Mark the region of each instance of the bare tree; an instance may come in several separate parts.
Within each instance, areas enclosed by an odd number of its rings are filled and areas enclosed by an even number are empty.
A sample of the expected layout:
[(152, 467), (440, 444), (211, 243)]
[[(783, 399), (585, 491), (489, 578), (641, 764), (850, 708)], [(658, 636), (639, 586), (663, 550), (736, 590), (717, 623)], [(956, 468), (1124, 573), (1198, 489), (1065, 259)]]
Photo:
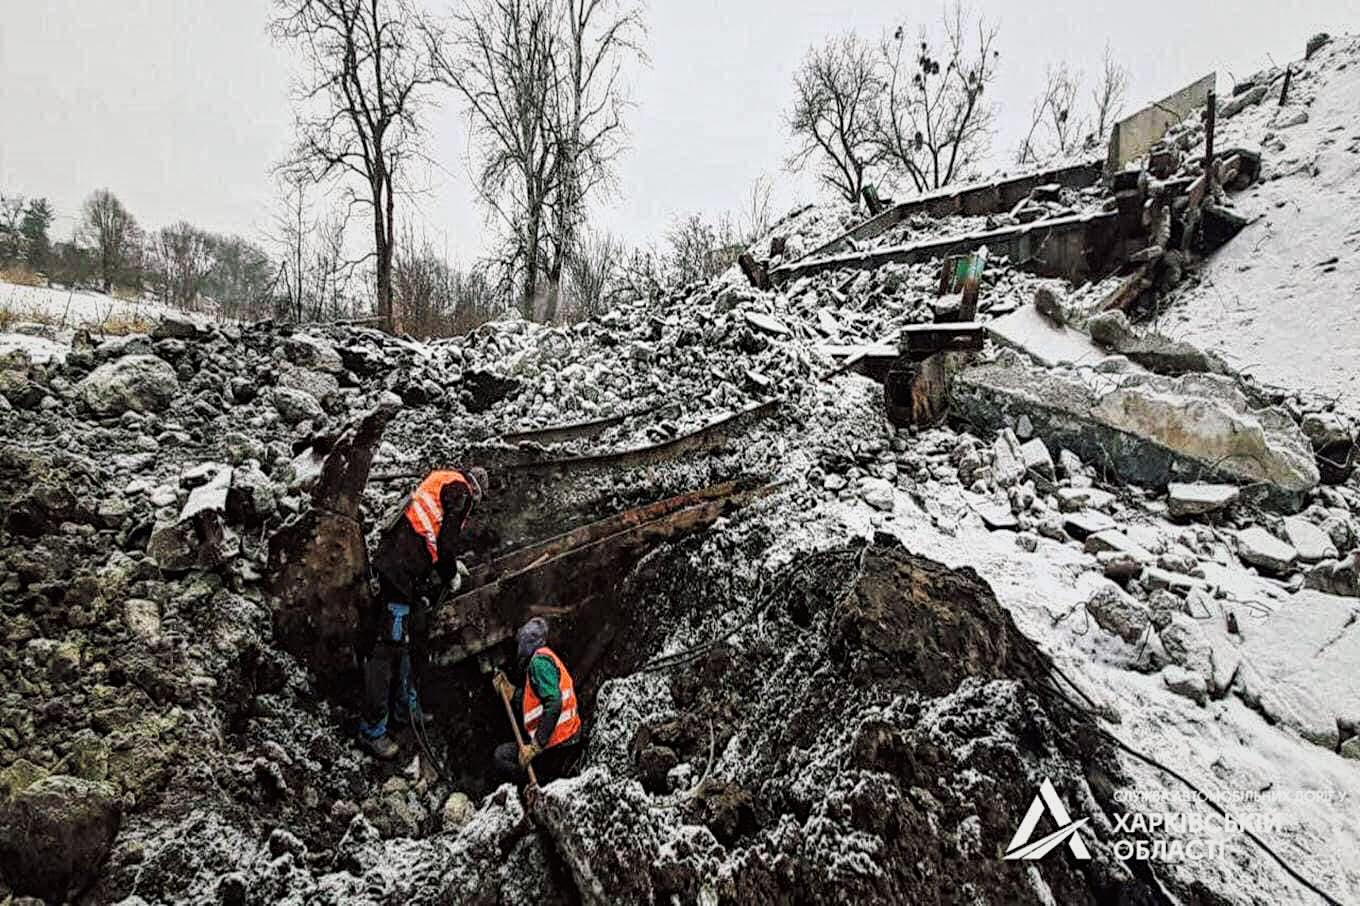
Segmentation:
[(460, 94), (480, 148), (480, 170), (475, 179), (484, 203), (510, 234), (501, 263), (508, 273), (520, 275), (520, 311), (532, 320), (538, 293), (547, 207), (557, 169), (557, 145), (552, 134), (553, 109), (558, 91), (555, 59), (558, 38), (551, 0), (470, 0), (446, 29), (427, 28), (428, 43), (440, 77)]
[(426, 28), (433, 57), (441, 77), (461, 95), (479, 147), (478, 189), (491, 214), (509, 234), (499, 263), (517, 284), (521, 312), (532, 319), (542, 297), (545, 319), (555, 318), (559, 284), (591, 195), (612, 175), (612, 165), (622, 147), (625, 97), (620, 77), (628, 60), (642, 57), (639, 40), (644, 30), (639, 10), (621, 0), (469, 0), (446, 28)]
[(222, 317), (230, 319), (251, 319), (267, 315), (272, 295), (277, 285), (279, 272), (275, 270), (267, 252), (247, 239), (239, 236), (212, 236), (214, 265), (207, 281), (207, 291), (217, 303)]
[(111, 292), (115, 281), (124, 275), (137, 253), (136, 244), (139, 232), (135, 219), (109, 189), (98, 189), (84, 201), (80, 226), (80, 237), (93, 251), (102, 290), (106, 293)]
[(354, 315), (352, 286), (361, 263), (371, 259), (351, 260), (346, 253), (346, 237), (348, 229), (349, 205), (337, 204), (332, 210), (320, 217), (312, 227), (312, 237), (314, 241), (310, 242), (310, 265), (307, 276), (311, 286), (311, 304), (307, 314), (311, 321), (333, 320)]
[(602, 312), (608, 303), (610, 291), (618, 281), (623, 248), (612, 236), (602, 232), (594, 232), (577, 237), (572, 254), (567, 260), (563, 284), (567, 313), (569, 320), (580, 320), (592, 317)]
[(295, 169), (282, 171), (279, 175), (280, 194), (274, 218), (275, 222), (274, 240), (280, 261), (279, 280), (285, 295), (288, 314), (297, 322), (303, 321), (305, 310), (307, 246), (310, 232), (307, 190), (310, 178), (307, 172)]
[(151, 268), (155, 291), (162, 300), (182, 310), (195, 310), (202, 292), (215, 263), (212, 236), (184, 221), (161, 228), (155, 235), (150, 245)]
[(852, 204), (857, 202), (866, 179), (866, 171), (874, 157), (873, 120), (883, 87), (871, 49), (851, 31), (829, 39), (823, 46), (810, 49), (795, 77), (795, 102), (789, 117), (789, 127), (800, 145), (788, 162), (791, 169), (800, 170), (815, 160), (818, 179)]
[[(556, 147), (554, 184), (549, 203), (552, 228), (547, 270), (548, 287), (545, 320), (554, 321), (564, 265), (576, 251), (577, 233), (584, 221), (586, 205), (592, 193), (612, 176), (612, 165), (622, 146), (626, 98), (619, 79), (628, 61), (645, 59), (640, 42), (646, 30), (639, 9), (617, 0), (560, 0), (559, 22), (564, 13), (567, 27), (556, 47), (557, 93), (553, 107), (552, 134)], [(588, 252), (600, 252), (599, 246)]]
[(1070, 155), (1082, 147), (1086, 121), (1077, 109), (1081, 78), (1081, 72), (1070, 69), (1066, 63), (1047, 66), (1043, 89), (1033, 103), (1029, 127), (1017, 153), (1017, 162), (1022, 164)]
[(1093, 118), (1095, 124), (1093, 144), (1106, 142), (1110, 131), (1121, 112), (1127, 94), (1129, 75), (1128, 70), (1114, 60), (1108, 41), (1103, 53), (1101, 78), (1092, 91)]
[(0, 264), (9, 264), (24, 258), (24, 246), (21, 228), (26, 204), (25, 198), (20, 195), (8, 195), (0, 194)]
[(290, 44), (305, 56), (310, 73), (296, 91), (298, 143), (293, 164), (306, 168), (316, 180), (344, 174), (357, 179), (362, 189), (352, 193), (352, 200), (371, 209), (377, 314), (387, 330), (399, 329), (399, 317), (392, 304), (392, 265), (395, 242), (395, 201), (404, 165), (420, 152), (423, 88), (434, 82), (425, 45), (418, 32), (418, 13), (409, 0), (276, 0), (277, 16), (270, 26), (275, 39)]
[(1000, 53), (996, 48), (997, 28), (957, 3), (944, 14), (939, 37), (934, 38), (923, 28), (916, 43), (908, 46), (903, 26), (880, 43), (880, 59), (884, 72), (884, 88), (873, 126), (873, 137), (878, 158), (896, 175), (904, 174), (918, 192), (938, 189), (970, 174), (987, 152), (993, 132), (994, 111), (986, 99), (987, 89), (995, 80)]
[(1101, 77), (1090, 93), (1090, 113), (1083, 113), (1079, 108), (1083, 74), (1063, 63), (1046, 67), (1044, 86), (1033, 103), (1029, 127), (1017, 150), (1017, 162), (1023, 164), (1072, 155), (1095, 147), (1106, 139), (1115, 118), (1119, 115), (1127, 89), (1128, 72), (1114, 61), (1107, 44), (1104, 54)]

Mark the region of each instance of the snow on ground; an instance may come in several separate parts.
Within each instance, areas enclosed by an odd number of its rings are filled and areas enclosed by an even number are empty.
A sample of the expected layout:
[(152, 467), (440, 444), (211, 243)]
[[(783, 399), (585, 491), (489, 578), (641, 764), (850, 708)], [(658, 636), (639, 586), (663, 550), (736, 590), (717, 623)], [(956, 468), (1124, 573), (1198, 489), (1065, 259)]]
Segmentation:
[(1236, 208), (1254, 221), (1210, 260), (1203, 283), (1187, 293), (1163, 319), (1166, 332), (1217, 351), (1231, 364), (1269, 384), (1341, 398), (1343, 409), (1360, 408), (1360, 217), (1360, 119), (1360, 37), (1337, 38), (1306, 62), (1297, 64), (1286, 106), (1279, 106), (1279, 81), (1260, 105), (1249, 107), (1222, 125), (1216, 144), (1224, 148), (1237, 146), (1263, 151), (1263, 179), (1237, 198)]
[(18, 333), (0, 333), (0, 359), (15, 351), (22, 352), (28, 360), (36, 364), (46, 364), (54, 360), (63, 361), (69, 349), (69, 345), (40, 336), (34, 336)]
[(27, 286), (0, 282), (0, 312), (17, 321), (35, 321), (54, 326), (59, 330), (74, 330), (83, 328), (96, 332), (116, 325), (153, 324), (174, 309), (138, 299), (124, 300), (106, 294), (89, 291)]
[[(1231, 812), (1249, 821), (1259, 817), (1279, 825), (1260, 835), (1297, 868), (1343, 902), (1360, 901), (1360, 867), (1352, 857), (1360, 850), (1360, 824), (1355, 809), (1360, 800), (1360, 773), (1355, 763), (1268, 722), (1233, 695), (1202, 707), (1166, 688), (1159, 674), (1130, 670), (1137, 651), (1086, 619), (1081, 606), (1101, 579), (1091, 571), (1089, 556), (1072, 547), (1042, 538), (1034, 554), (1016, 547), (1013, 532), (989, 532), (968, 506), (969, 494), (957, 486), (939, 485), (921, 499), (925, 510), (907, 494), (898, 491), (894, 515), (881, 527), (896, 534), (912, 550), (956, 568), (973, 567), (990, 585), (1022, 631), (1051, 655), (1058, 666), (1099, 704), (1112, 706), (1121, 719), (1101, 723), (1127, 744), (1180, 772)], [(1241, 903), (1316, 903), (1318, 899), (1286, 875), (1266, 854), (1242, 836), (1230, 838), (1228, 859), (1158, 866), (1207, 883), (1213, 889), (1238, 891)], [(1144, 800), (1130, 809), (1212, 816), (1206, 805), (1156, 799), (1188, 792), (1181, 784), (1130, 756), (1123, 761)], [(845, 512), (847, 522), (866, 521), (867, 509), (856, 505)], [(1256, 581), (1260, 598), (1266, 599), (1265, 582), (1241, 573), (1243, 581)], [(1273, 799), (1253, 802), (1240, 800), (1262, 794)], [(1180, 529), (1162, 522), (1160, 527), (1173, 533)]]

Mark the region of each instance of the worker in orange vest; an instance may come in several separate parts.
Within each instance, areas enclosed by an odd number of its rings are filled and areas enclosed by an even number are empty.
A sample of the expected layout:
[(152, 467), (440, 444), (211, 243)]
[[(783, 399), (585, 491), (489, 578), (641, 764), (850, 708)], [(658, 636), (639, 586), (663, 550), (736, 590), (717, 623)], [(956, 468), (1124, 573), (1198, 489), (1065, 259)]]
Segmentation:
[(516, 690), (503, 673), (497, 672), (494, 681), (499, 694), (514, 698), (514, 708), (521, 716), (526, 742), (521, 745), (506, 742), (495, 749), (494, 761), (503, 775), (519, 777), (532, 761), (540, 780), (560, 775), (576, 754), (582, 734), (582, 724), (572, 677), (560, 658), (547, 644), (548, 626), (542, 618), (533, 618), (517, 632), (518, 663), (525, 677), (523, 691)]
[(461, 536), (469, 516), (488, 488), (488, 477), (485, 469), (475, 467), (465, 470), (436, 470), (427, 475), (405, 501), (384, 529), (372, 562), (380, 593), (377, 611), (372, 617), (376, 640), (364, 663), (364, 689), (359, 728), (360, 745), (371, 754), (383, 760), (394, 758), (399, 750), (388, 734), (389, 710), (399, 723), (425, 722), (429, 717), (422, 711), (412, 677), (411, 644), (413, 625), (417, 634), (422, 633), (429, 602), (437, 598), (442, 588), (454, 587), (459, 580), (458, 565)]

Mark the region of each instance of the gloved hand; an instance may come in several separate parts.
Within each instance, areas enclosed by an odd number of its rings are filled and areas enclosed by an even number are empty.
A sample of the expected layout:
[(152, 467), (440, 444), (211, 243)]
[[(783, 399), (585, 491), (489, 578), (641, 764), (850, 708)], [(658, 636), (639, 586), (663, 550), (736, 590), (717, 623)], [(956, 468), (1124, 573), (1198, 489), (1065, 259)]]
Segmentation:
[(522, 768), (526, 768), (535, 756), (543, 750), (535, 743), (530, 743), (519, 747), (519, 763)]
[(514, 690), (513, 686), (503, 672), (497, 671), (493, 678), (493, 684), (499, 695), (505, 699), (509, 699), (513, 697)]

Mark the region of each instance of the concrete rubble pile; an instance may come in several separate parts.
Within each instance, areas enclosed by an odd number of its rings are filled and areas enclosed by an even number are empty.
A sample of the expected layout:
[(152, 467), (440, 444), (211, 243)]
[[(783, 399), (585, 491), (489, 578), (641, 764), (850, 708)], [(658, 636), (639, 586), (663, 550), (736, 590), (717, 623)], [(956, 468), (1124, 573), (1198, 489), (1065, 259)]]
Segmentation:
[[(948, 419), (931, 425), (892, 426), (877, 382), (836, 368), (858, 347), (895, 343), (903, 327), (953, 320), (959, 301), (941, 298), (940, 261), (835, 261), (778, 276), (851, 225), (839, 210), (809, 209), (775, 226), (770, 288), (756, 288), (738, 271), (565, 328), (499, 319), (461, 338), (423, 343), (358, 327), (235, 326), (169, 318), (149, 336), (72, 340), (64, 355), (40, 362), (18, 351), (0, 361), (0, 673), (13, 679), (0, 700), (0, 894), (123, 904), (819, 902), (1278, 902), (1298, 888), (1255, 853), (1220, 873), (1121, 860), (1109, 844), (1123, 788), (1149, 779), (1103, 735), (1111, 728), (1156, 740), (1215, 731), (1273, 733), (1273, 751), (1359, 758), (1360, 481), (1348, 467), (1356, 426), (1335, 403), (1255, 385), (1216, 360), (1102, 308), (1131, 276), (1096, 267), (1076, 285), (1000, 253), (986, 260), (975, 325), (987, 344), (947, 356)], [(563, 532), (637, 502), (755, 475), (771, 493), (684, 539), (662, 541), (601, 586), (611, 625), (561, 645), (576, 664), (589, 733), (576, 773), (527, 800), (490, 774), (490, 751), (509, 731), (475, 663), (444, 664), (428, 675), (436, 751), (383, 767), (360, 755), (341, 676), (348, 651), (325, 636), (303, 649), (310, 614), (279, 613), (280, 544), (330, 522), (350, 524), (341, 555), (362, 560), (360, 538), (426, 468), (486, 455), (499, 498), (478, 515), (502, 549)], [(1105, 184), (1066, 187), (1036, 180), (1001, 212), (905, 218), (850, 250), (1111, 213)], [(1092, 860), (1012, 863), (999, 859), (1043, 779), (1090, 821)], [(1258, 757), (1236, 742), (1203, 744), (1212, 764), (1176, 765), (1202, 783), (1270, 784), (1313, 761)], [(624, 470), (579, 460), (665, 442), (775, 399), (738, 437)], [(1133, 261), (1156, 217), (1112, 254), (1123, 268), (1159, 267), (1139, 294), (1194, 277), (1192, 257), (1167, 263), (1168, 247)], [(334, 480), (334, 450), (359, 449), (363, 461), (331, 513), (313, 493)], [(1360, 891), (1356, 870), (1318, 844), (1309, 867), (1335, 890)], [(602, 429), (546, 443), (514, 435), (596, 421)], [(1172, 129), (1152, 155), (1196, 143), (1194, 125)], [(548, 461), (550, 478), (528, 478), (536, 456)]]

